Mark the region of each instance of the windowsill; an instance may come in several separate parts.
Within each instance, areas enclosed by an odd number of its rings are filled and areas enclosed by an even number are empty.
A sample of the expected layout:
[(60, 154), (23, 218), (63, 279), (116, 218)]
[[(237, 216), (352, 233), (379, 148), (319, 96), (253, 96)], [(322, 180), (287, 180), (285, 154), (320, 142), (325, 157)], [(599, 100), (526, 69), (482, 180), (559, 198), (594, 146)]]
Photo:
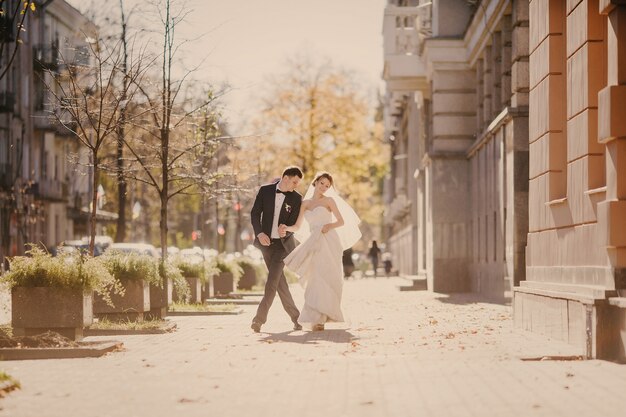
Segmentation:
[(602, 186), (604, 187), (601, 187), (585, 191), (584, 194), (588, 195), (592, 195), (604, 193), (607, 191), (607, 187), (606, 186)]
[(545, 205), (548, 206), (554, 206), (562, 204), (566, 202), (567, 201), (567, 197), (562, 198), (556, 199), (546, 202)]

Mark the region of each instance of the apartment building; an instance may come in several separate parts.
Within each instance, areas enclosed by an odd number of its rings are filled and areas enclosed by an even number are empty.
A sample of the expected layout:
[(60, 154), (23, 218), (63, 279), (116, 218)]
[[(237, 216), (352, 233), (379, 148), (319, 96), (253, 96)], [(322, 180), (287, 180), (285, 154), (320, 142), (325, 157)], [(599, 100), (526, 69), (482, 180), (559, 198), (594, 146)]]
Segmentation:
[[(84, 223), (86, 217), (81, 209), (87, 204), (90, 189), (88, 161), (76, 138), (59, 120), (60, 112), (48, 88), (55, 88), (51, 73), (61, 75), (68, 70), (70, 63), (87, 64), (89, 57), (85, 33), (93, 33), (94, 26), (73, 7), (63, 0), (36, 2), (36, 11), (28, 11), (16, 55), (5, 76), (0, 82), (0, 259), (23, 253), (25, 242), (40, 242), (51, 248), (63, 240), (78, 237), (75, 231), (75, 222)], [(15, 30), (6, 32), (5, 44), (11, 48), (15, 45)], [(5, 2), (6, 11), (12, 11), (18, 0)], [(3, 69), (7, 66), (8, 55), (3, 54)], [(66, 126), (71, 126), (71, 120), (64, 120)]]

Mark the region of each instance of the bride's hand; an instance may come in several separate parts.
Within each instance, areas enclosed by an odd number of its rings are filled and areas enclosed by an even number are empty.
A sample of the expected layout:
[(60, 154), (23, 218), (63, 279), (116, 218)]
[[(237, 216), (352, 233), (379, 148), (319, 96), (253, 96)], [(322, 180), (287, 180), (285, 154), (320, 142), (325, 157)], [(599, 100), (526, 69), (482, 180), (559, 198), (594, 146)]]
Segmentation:
[(329, 224), (325, 224), (322, 228), (322, 230), (321, 228), (322, 233), (327, 233), (330, 229), (331, 231), (331, 225)]

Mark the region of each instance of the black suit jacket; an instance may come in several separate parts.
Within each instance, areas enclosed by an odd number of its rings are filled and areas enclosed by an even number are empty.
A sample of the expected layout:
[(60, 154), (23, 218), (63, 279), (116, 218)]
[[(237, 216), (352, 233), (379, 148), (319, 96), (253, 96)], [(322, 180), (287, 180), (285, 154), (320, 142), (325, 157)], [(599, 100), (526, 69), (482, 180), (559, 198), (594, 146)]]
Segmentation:
[[(251, 212), (251, 221), (255, 235), (254, 245), (259, 248), (263, 248), (257, 237), (260, 233), (264, 233), (269, 237), (271, 237), (272, 224), (274, 215), (276, 192), (277, 183), (271, 183), (261, 187), (258, 192), (253, 206)], [(290, 226), (295, 224), (299, 214), (302, 201), (302, 197), (298, 192), (295, 191), (285, 194), (285, 199), (280, 211), (278, 225), (283, 224)], [(292, 232), (287, 232), (287, 235), (280, 240), (287, 252), (291, 252), (296, 247), (297, 242)]]

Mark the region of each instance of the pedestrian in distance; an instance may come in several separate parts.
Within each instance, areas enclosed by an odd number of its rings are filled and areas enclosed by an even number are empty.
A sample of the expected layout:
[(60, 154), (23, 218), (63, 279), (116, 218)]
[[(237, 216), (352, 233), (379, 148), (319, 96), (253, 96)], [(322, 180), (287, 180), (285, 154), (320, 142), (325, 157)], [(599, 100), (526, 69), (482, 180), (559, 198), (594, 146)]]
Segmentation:
[(383, 265), (385, 272), (387, 278), (389, 278), (391, 274), (392, 268), (392, 256), (390, 252), (384, 252), (382, 255), (382, 259)]
[(372, 264), (373, 269), (374, 273), (374, 277), (377, 277), (377, 270), (381, 253), (381, 251), (377, 244), (377, 240), (372, 240), (372, 242), (368, 253), (368, 257), (369, 257)]
[(346, 278), (350, 278), (355, 268), (354, 262), (352, 258), (353, 254), (353, 249), (351, 248), (347, 248), (347, 249), (343, 251), (342, 257), (342, 261), (344, 273), (344, 277)]

